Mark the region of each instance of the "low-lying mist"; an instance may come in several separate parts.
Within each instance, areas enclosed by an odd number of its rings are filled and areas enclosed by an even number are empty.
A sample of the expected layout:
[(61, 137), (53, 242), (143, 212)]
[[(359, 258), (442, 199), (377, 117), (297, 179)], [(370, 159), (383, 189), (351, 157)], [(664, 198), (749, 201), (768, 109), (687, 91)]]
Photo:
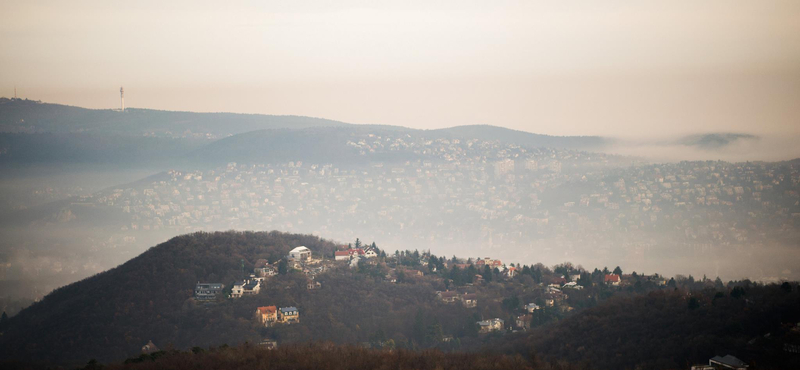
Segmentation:
[(760, 136), (735, 134), (710, 134), (706, 135), (694, 135), (686, 137), (666, 139), (623, 139), (609, 140), (608, 144), (600, 150), (604, 153), (639, 157), (654, 163), (705, 160), (719, 160), (733, 162), (762, 161), (780, 161), (800, 158), (800, 136), (794, 135), (764, 135)]

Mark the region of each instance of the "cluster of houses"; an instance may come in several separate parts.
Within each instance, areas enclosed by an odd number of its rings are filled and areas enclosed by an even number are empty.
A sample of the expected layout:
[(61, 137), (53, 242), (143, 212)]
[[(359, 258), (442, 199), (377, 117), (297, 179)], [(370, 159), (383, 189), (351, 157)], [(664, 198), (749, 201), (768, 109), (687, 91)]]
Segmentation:
[(334, 261), (347, 261), (350, 267), (357, 267), (359, 262), (363, 259), (369, 259), (378, 257), (378, 253), (377, 249), (371, 246), (367, 246), (363, 248), (351, 248), (340, 250), (334, 252)]
[[(240, 298), (244, 296), (258, 294), (266, 279), (278, 275), (279, 271), (278, 262), (272, 263), (265, 259), (260, 259), (255, 262), (253, 273), (249, 278), (234, 282), (231, 291), (230, 298)], [(319, 259), (314, 259), (311, 250), (304, 246), (300, 246), (291, 250), (286, 258), (289, 267), (303, 272), (308, 278), (307, 289), (312, 290), (321, 288), (321, 283), (314, 280), (317, 274), (326, 271), (326, 266), (321, 264)], [(194, 298), (199, 301), (212, 301), (222, 294), (225, 285), (221, 283), (206, 283), (198, 282), (195, 287)]]
[(436, 293), (438, 299), (445, 303), (450, 303), (461, 302), (465, 307), (470, 308), (476, 307), (478, 302), (476, 294), (472, 293), (465, 293), (461, 294), (455, 291), (439, 291)]
[[(481, 272), (488, 266), (491, 270), (497, 269), (500, 275), (508, 279), (515, 277), (519, 269), (513, 266), (508, 267), (502, 263), (501, 259), (493, 259), (489, 257), (480, 258), (480, 257), (473, 260), (469, 259), (464, 263), (457, 263), (455, 264), (459, 269), (464, 270), (468, 268), (472, 265)], [(483, 280), (483, 276), (479, 274), (474, 277), (479, 282)]]
[(275, 306), (261, 306), (263, 307), (258, 307), (255, 313), (256, 319), (267, 328), (276, 324), (290, 324), (299, 323), (300, 319), (299, 314), (299, 310), (295, 307), (292, 306), (288, 307), (283, 307), (279, 309)]

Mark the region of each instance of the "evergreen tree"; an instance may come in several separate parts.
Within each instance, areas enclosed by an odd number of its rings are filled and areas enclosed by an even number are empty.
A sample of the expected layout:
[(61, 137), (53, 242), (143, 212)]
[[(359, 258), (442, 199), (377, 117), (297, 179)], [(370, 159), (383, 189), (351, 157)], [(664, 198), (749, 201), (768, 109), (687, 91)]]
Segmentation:
[(428, 326), (425, 341), (428, 345), (435, 345), (441, 342), (444, 335), (441, 325), (438, 322), (433, 325)]
[(490, 266), (486, 265), (482, 274), (483, 277), (486, 282), (491, 282), (492, 280), (492, 272)]
[(618, 266), (614, 269), (613, 273), (617, 275), (622, 275), (622, 271), (620, 267)]
[(279, 274), (283, 275), (287, 274), (288, 270), (288, 265), (285, 259), (281, 259), (278, 265), (278, 270)]

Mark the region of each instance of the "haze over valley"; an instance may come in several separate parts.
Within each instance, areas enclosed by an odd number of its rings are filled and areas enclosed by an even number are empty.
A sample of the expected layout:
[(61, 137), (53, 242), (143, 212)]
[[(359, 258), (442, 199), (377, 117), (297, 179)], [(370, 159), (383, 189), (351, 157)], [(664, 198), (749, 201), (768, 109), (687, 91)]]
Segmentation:
[[(622, 265), (634, 271), (768, 281), (798, 278), (798, 161), (758, 162), (699, 161), (658, 163), (647, 157), (607, 154), (620, 140), (598, 137), (556, 137), (525, 133), (492, 126), (467, 126), (441, 130), (418, 130), (392, 126), (354, 125), (315, 118), (225, 114), (204, 114), (127, 109), (125, 113), (5, 99), (0, 102), (3, 129), (0, 161), (10, 176), (3, 180), (2, 279), (8, 299), (37, 299), (56, 287), (117, 266), (162, 240), (188, 232), (222, 230), (277, 230), (312, 234), (333, 240), (374, 239), (390, 250), (412, 247), (445, 255), (492, 256), (520, 263), (556, 264), (567, 261), (588, 266)], [(678, 146), (712, 155), (747, 141), (762, 140), (748, 135), (710, 134), (651, 144)]]
[(134, 2), (9, 0), (0, 2), (0, 369), (161, 369), (677, 370), (783, 370), (800, 368), (800, 15), (796, 0), (551, 1), (385, 0), (203, 2), (139, 0)]

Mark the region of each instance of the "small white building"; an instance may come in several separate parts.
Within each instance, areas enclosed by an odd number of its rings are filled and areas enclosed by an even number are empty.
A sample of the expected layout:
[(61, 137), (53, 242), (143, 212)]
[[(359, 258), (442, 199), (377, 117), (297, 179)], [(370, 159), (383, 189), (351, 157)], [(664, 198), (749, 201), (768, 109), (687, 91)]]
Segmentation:
[(302, 262), (311, 259), (312, 253), (307, 247), (303, 246), (299, 246), (291, 250), (288, 257), (289, 259)]
[(541, 309), (541, 307), (535, 303), (530, 303), (525, 306), (526, 311), (532, 313), (537, 310)]

